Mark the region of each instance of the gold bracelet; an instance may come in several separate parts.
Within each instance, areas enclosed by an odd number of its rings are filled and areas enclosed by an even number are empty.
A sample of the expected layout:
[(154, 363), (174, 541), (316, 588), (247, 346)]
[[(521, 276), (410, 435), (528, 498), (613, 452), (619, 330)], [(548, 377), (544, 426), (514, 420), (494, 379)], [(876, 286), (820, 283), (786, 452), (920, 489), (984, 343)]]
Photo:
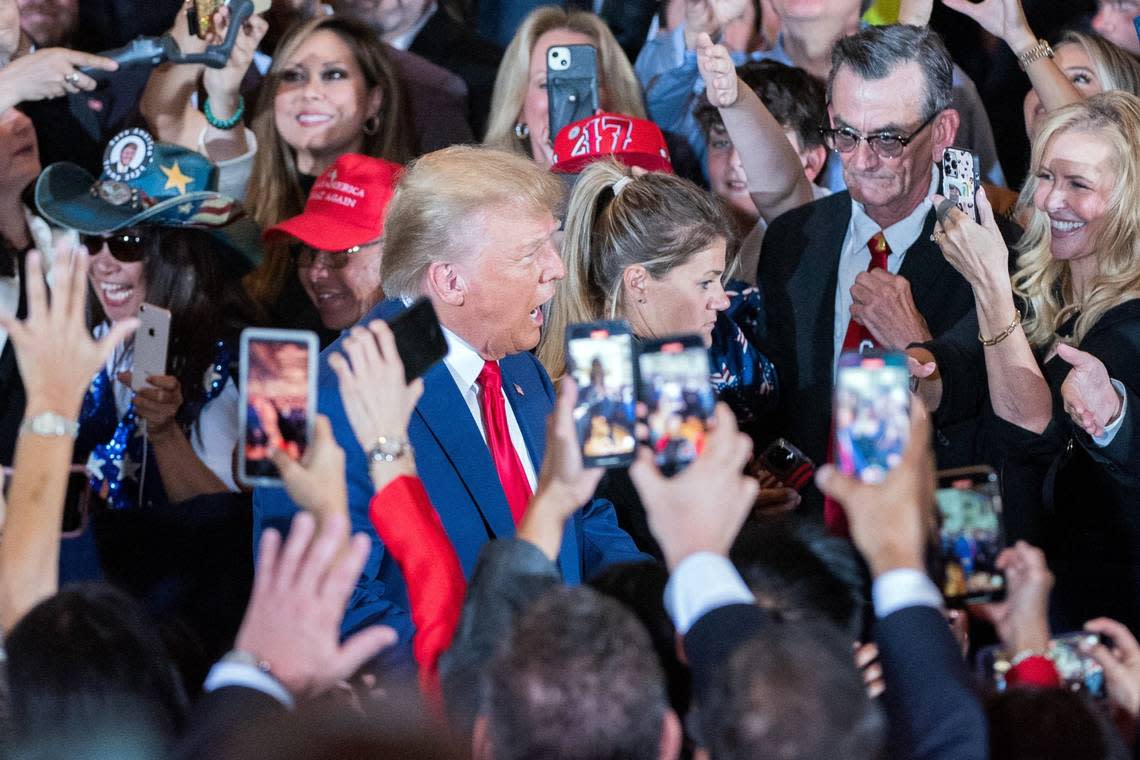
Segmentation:
[(1045, 40), (1039, 39), (1036, 44), (1032, 46), (1017, 56), (1018, 65), (1023, 71), (1027, 70), (1028, 66), (1037, 61), (1044, 58), (1054, 58), (1054, 51), (1049, 43)]
[(999, 334), (993, 338), (986, 339), (979, 330), (978, 338), (984, 347), (991, 347), (1000, 343), (1010, 336), (1015, 329), (1021, 324), (1022, 318), (1022, 314), (1019, 309), (1015, 311), (1015, 316), (1012, 322)]

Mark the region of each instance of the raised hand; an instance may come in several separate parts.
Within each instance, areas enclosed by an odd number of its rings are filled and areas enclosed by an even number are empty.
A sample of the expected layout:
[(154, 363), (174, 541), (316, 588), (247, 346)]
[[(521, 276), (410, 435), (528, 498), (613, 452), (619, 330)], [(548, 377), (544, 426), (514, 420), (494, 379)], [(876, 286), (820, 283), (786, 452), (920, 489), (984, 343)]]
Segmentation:
[[(980, 224), (975, 222), (957, 207), (953, 207), (936, 225), (933, 238), (947, 260), (975, 289), (980, 286), (992, 285), (1009, 290), (1008, 250), (996, 222), (992, 207), (983, 188), (979, 188), (976, 194), (976, 206), (979, 211)], [(936, 194), (930, 197), (936, 209), (945, 200), (943, 196)]]
[(1065, 410), (1076, 425), (1092, 436), (1103, 436), (1107, 425), (1119, 416), (1123, 407), (1123, 400), (1111, 382), (1104, 364), (1097, 357), (1060, 342), (1057, 346), (1057, 355), (1073, 366), (1062, 385), (1061, 392)]
[(578, 391), (576, 383), (567, 375), (560, 380), (556, 405), (547, 422), (545, 453), (536, 490), (517, 532), (518, 537), (533, 543), (553, 560), (558, 557), (565, 523), (576, 510), (592, 496), (604, 472), (601, 468), (586, 469), (583, 464), (579, 440), (573, 417)]
[(1140, 644), (1125, 625), (1107, 618), (1097, 618), (1086, 623), (1083, 629), (1111, 637), (1112, 647), (1099, 644), (1089, 649), (1088, 653), (1102, 666), (1105, 675), (1108, 698), (1135, 719), (1140, 717)]
[(970, 0), (942, 0), (945, 6), (970, 17), (989, 33), (1003, 40), (1015, 54), (1019, 54), (1037, 42), (1027, 22), (1020, 0), (983, 0), (977, 3)]
[(137, 328), (138, 320), (133, 318), (114, 323), (102, 339), (94, 341), (86, 322), (87, 275), (90, 257), (62, 242), (57, 248), (53, 272), (54, 286), (50, 304), (44, 279), (41, 254), (37, 250), (28, 251), (26, 263), (27, 318), (20, 322), (12, 315), (0, 313), (0, 327), (7, 331), (16, 353), (17, 362), (27, 395), (27, 412), (29, 416), (42, 411), (53, 411), (71, 419), (77, 416), (84, 395), (93, 377), (114, 349)]
[(1050, 634), (1047, 620), (1049, 596), (1054, 580), (1042, 551), (1023, 541), (1018, 541), (1014, 546), (1004, 549), (996, 559), (996, 566), (1003, 571), (1007, 580), (1007, 595), (1004, 601), (971, 608), (993, 623), (1003, 642), (1015, 653), (1024, 650), (1044, 650), (1049, 646)]
[(703, 453), (680, 474), (668, 479), (657, 468), (650, 450), (642, 446), (629, 473), (646, 510), (650, 529), (661, 547), (667, 564), (671, 570), (689, 555), (705, 551), (726, 555), (755, 501), (759, 486), (757, 480), (742, 473), (753, 451), (751, 439), (738, 430), (735, 417), (725, 403), (717, 403), (714, 426), (709, 432)]
[(397, 641), (396, 631), (386, 626), (372, 626), (340, 642), (340, 626), (350, 594), (369, 554), (370, 542), (364, 534), (356, 534), (343, 552), (343, 537), (348, 531), (348, 517), (332, 514), (317, 535), (315, 518), (303, 511), (294, 518), (284, 546), (279, 533), (269, 528), (262, 535), (251, 598), (234, 646), (268, 665), (271, 673), (296, 697), (314, 697), (353, 675), (368, 660)]
[(5, 93), (0, 103), (5, 109), (21, 102), (49, 99), (83, 91), (93, 90), (97, 84), (91, 77), (78, 71), (79, 67), (92, 67), (108, 71), (117, 71), (118, 64), (110, 59), (79, 51), (62, 48), (46, 48), (18, 58), (0, 69), (0, 92)]
[(423, 391), (423, 381), (418, 379), (409, 384), (405, 381), (404, 367), (397, 351), (393, 334), (387, 324), (376, 319), (366, 328), (358, 325), (352, 328), (341, 344), (341, 352), (330, 355), (329, 364), (339, 380), (342, 401), (350, 423), (360, 445), (366, 452), (375, 444), (379, 436), (405, 438), (410, 417)]
[(279, 471), (287, 493), (300, 507), (314, 514), (324, 523), (334, 514), (347, 515), (347, 492), (345, 480), (345, 459), (343, 449), (337, 444), (327, 417), (319, 414), (315, 419), (313, 437), (300, 461), (296, 461), (280, 448), (274, 450), (270, 456)]
[[(244, 23), (232, 49), (226, 65), (219, 69), (206, 67), (203, 74), (203, 84), (210, 101), (212, 113), (219, 118), (229, 118), (237, 111), (240, 85), (252, 61), (258, 45), (268, 29), (268, 23), (260, 15), (253, 15)], [(224, 38), (229, 25), (230, 14), (228, 8), (224, 7), (214, 14), (214, 31), (207, 36), (206, 44), (219, 44)]]
[(890, 472), (881, 484), (868, 484), (841, 473), (832, 465), (825, 465), (816, 473), (816, 482), (822, 492), (841, 503), (845, 509), (853, 541), (867, 562), (874, 578), (899, 567), (925, 570), (924, 555), (928, 535), (933, 523), (934, 495), (934, 459), (930, 440), (932, 427), (928, 416), (921, 404), (912, 404), (909, 440), (901, 462)]
[(697, 39), (696, 44), (698, 67), (705, 84), (707, 97), (712, 105), (718, 107), (729, 107), (735, 105), (739, 98), (739, 80), (736, 73), (736, 68), (725, 45), (717, 45), (713, 43), (708, 33), (701, 33)]

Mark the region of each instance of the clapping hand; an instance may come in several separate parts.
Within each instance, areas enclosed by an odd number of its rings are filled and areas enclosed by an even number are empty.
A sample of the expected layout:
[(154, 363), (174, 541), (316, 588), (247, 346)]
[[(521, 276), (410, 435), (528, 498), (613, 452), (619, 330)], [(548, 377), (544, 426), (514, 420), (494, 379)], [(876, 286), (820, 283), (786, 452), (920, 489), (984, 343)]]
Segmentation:
[(743, 473), (752, 451), (752, 439), (739, 431), (733, 414), (725, 403), (718, 403), (712, 428), (708, 434), (704, 450), (685, 470), (671, 478), (663, 476), (654, 461), (653, 451), (641, 446), (629, 473), (645, 507), (649, 526), (660, 546), (670, 571), (691, 554), (708, 551), (725, 557), (755, 502), (759, 486), (757, 480)]
[(294, 519), (284, 546), (279, 532), (269, 529), (262, 534), (252, 594), (234, 647), (268, 664), (271, 673), (296, 697), (315, 697), (351, 676), (366, 662), (397, 641), (396, 631), (386, 626), (372, 626), (340, 642), (340, 626), (352, 590), (369, 555), (371, 541), (363, 534), (356, 534), (343, 552), (343, 537), (348, 531), (348, 518), (343, 515), (330, 515), (318, 534), (313, 516), (301, 511)]
[(1093, 437), (1104, 436), (1105, 427), (1119, 416), (1123, 407), (1123, 400), (1111, 382), (1104, 364), (1097, 357), (1061, 342), (1057, 347), (1057, 355), (1073, 366), (1060, 388), (1065, 410), (1076, 425)]
[(719, 108), (734, 106), (739, 98), (739, 82), (735, 66), (726, 47), (722, 45), (713, 44), (709, 34), (702, 32), (697, 39), (696, 44), (698, 68), (705, 83), (707, 97), (712, 105)]
[(0, 327), (7, 331), (15, 349), (17, 362), (27, 395), (27, 416), (43, 411), (52, 411), (69, 418), (77, 416), (81, 403), (92, 378), (105, 363), (112, 351), (136, 329), (138, 321), (135, 317), (114, 323), (102, 340), (94, 340), (86, 322), (87, 275), (89, 256), (62, 243), (57, 248), (53, 270), (54, 286), (50, 303), (44, 279), (41, 254), (33, 249), (27, 254), (26, 267), (27, 318), (20, 322), (12, 315), (0, 313)]

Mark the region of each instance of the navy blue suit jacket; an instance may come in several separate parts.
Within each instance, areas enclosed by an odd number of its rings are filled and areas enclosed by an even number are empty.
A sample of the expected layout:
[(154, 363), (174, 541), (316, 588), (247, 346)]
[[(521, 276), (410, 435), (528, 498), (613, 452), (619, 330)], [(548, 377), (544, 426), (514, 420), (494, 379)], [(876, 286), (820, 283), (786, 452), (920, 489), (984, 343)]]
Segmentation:
[[(481, 548), (491, 539), (515, 535), (515, 525), (486, 443), (447, 367), (441, 361), (424, 375), (425, 391), (411, 418), (408, 431), (420, 476), (469, 579)], [(369, 503), (374, 493), (365, 456), (353, 432), (342, 405), (337, 377), (326, 362), (330, 352), (339, 351), (340, 339), (321, 354), (318, 410), (329, 418), (337, 441), (345, 451), (349, 508), (353, 531), (369, 534), (373, 547), (349, 604), (343, 627), (345, 634), (378, 622), (393, 626), (406, 644), (413, 632), (404, 577), (374, 531), (369, 518)], [(559, 563), (565, 582), (577, 584), (608, 563), (646, 559), (618, 526), (611, 503), (597, 499), (579, 510), (566, 525)], [(501, 359), (503, 386), (527, 445), (527, 449), (536, 471), (540, 468), (544, 451), (546, 418), (554, 406), (555, 392), (546, 371), (531, 353), (520, 353)], [(274, 527), (284, 533), (298, 508), (281, 488), (261, 487), (254, 492), (255, 541), (264, 527)], [(364, 317), (363, 323), (393, 317), (405, 308), (399, 301), (383, 301)]]

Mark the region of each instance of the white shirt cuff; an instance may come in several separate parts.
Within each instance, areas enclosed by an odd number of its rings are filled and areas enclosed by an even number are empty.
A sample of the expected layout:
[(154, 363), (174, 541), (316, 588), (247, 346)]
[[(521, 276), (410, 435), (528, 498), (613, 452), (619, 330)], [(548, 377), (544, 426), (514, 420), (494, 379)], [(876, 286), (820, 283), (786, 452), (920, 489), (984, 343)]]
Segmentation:
[(725, 557), (708, 552), (699, 552), (684, 559), (672, 573), (665, 590), (665, 606), (678, 632), (684, 636), (695, 622), (709, 612), (720, 607), (735, 604), (751, 604), (756, 600), (730, 561)]
[(1110, 378), (1110, 381), (1116, 390), (1122, 401), (1121, 409), (1119, 414), (1115, 420), (1105, 427), (1105, 433), (1101, 436), (1093, 436), (1092, 441), (1098, 447), (1105, 447), (1111, 444), (1122, 425), (1127, 409), (1127, 390), (1121, 381)]
[(885, 573), (874, 580), (872, 587), (872, 601), (877, 618), (884, 618), (901, 609), (916, 606), (926, 606), (939, 609), (943, 606), (942, 596), (938, 589), (926, 574), (918, 570), (909, 568), (899, 568)]
[(205, 692), (211, 692), (228, 686), (238, 686), (257, 690), (273, 698), (290, 710), (294, 707), (293, 697), (277, 679), (253, 666), (239, 662), (219, 661), (209, 671), (203, 686)]

